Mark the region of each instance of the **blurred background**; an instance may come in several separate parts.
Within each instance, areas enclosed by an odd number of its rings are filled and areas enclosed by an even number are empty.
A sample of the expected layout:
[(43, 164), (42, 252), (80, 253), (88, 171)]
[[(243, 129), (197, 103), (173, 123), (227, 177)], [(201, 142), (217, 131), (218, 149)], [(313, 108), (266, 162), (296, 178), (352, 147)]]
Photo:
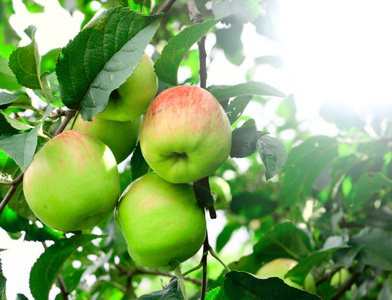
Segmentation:
[[(392, 2), (387, 0), (364, 1), (360, 0), (337, 1), (291, 0), (263, 1), (260, 16), (252, 23), (227, 25), (219, 23), (206, 38), (208, 76), (207, 85), (230, 85), (250, 81), (263, 81), (287, 94), (285, 99), (254, 96), (234, 127), (238, 127), (250, 118), (254, 118), (258, 130), (266, 131), (283, 142), (288, 151), (313, 136), (323, 135), (353, 144), (371, 140), (391, 139), (392, 133), (391, 128), (392, 32)], [(37, 27), (36, 38), (39, 50), (47, 69), (53, 71), (57, 54), (95, 14), (116, 4), (116, 1), (62, 0), (7, 0), (0, 3), (0, 52), (2, 65), (16, 46), (28, 45), (31, 41), (23, 31), (31, 24)], [(221, 257), (229, 263), (251, 253), (255, 242), (267, 229), (263, 225), (278, 219), (291, 219), (310, 229), (308, 222), (318, 209), (314, 202), (308, 203), (313, 198), (319, 201), (321, 190), (330, 191), (330, 179), (325, 182), (319, 177), (320, 189), (314, 192), (316, 184), (312, 184), (312, 193), (306, 194), (294, 217), (281, 212), (274, 216), (272, 212), (254, 216), (237, 202), (225, 210), (218, 210), (218, 219), (209, 221), (209, 235), (212, 246), (218, 248)], [(21, 238), (12, 238), (0, 228), (0, 248), (5, 249), (1, 254), (4, 275), (7, 279), (7, 296), (13, 300), (19, 292), (30, 298), (28, 280), (30, 268), (43, 251), (42, 244), (34, 242), (26, 242)], [(231, 160), (217, 173), (230, 184), (234, 198), (244, 192), (263, 191), (268, 199), (279, 199), (279, 191), (285, 180), (279, 174), (266, 183), (260, 157), (255, 153), (252, 157)], [(190, 24), (186, 9), (186, 1), (178, 0), (146, 52), (156, 59), (169, 38)], [(198, 84), (198, 48), (193, 47), (182, 63), (179, 72), (179, 84)], [(197, 3), (205, 19), (212, 18), (211, 2), (202, 0)], [(159, 282), (142, 281), (137, 288), (144, 289), (159, 288)], [(219, 275), (222, 267), (211, 262), (211, 274)], [(129, 158), (118, 167), (122, 170), (128, 170)], [(163, 1), (151, 2), (151, 8), (158, 7)], [(105, 228), (95, 228), (95, 233), (105, 232)], [(91, 284), (97, 279), (92, 277), (85, 281)], [(140, 10), (140, 5), (133, 4), (135, 9)], [(142, 8), (144, 13), (149, 13), (150, 9)], [(385, 166), (390, 163), (384, 155)], [(312, 161), (308, 161), (308, 167), (312, 168)], [(52, 296), (58, 293), (55, 287)]]

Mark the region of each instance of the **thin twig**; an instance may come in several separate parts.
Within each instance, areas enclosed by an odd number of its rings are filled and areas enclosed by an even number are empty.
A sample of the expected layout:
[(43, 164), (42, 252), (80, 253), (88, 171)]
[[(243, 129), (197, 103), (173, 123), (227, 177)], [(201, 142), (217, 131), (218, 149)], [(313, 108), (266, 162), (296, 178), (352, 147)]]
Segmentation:
[(350, 289), (353, 284), (358, 280), (361, 275), (361, 273), (355, 273), (336, 291), (330, 298), (330, 300), (335, 300), (340, 299), (343, 294)]
[(24, 173), (21, 173), (12, 183), (11, 187), (8, 191), (6, 195), (3, 199), (0, 204), (0, 216), (1, 214), (12, 197), (16, 191), (19, 185), (22, 181), (23, 179)]
[[(60, 273), (57, 278), (57, 281), (59, 285), (60, 290), (64, 300), (67, 300), (69, 295), (69, 293), (65, 285), (65, 283)], [(43, 240), (42, 244), (45, 250), (47, 249), (47, 246), (45, 242)]]
[(203, 254), (201, 262), (203, 266), (202, 278), (201, 295), (201, 300), (205, 300), (205, 297), (207, 289), (207, 261), (208, 251), (210, 247), (209, 244), (208, 239), (208, 235), (206, 231), (206, 237), (203, 246)]
[(154, 14), (154, 15), (162, 13), (164, 13), (168, 12), (176, 0), (168, 0), (164, 2)]
[(69, 122), (73, 117), (76, 113), (77, 111), (72, 109), (65, 111), (65, 117), (61, 124), (60, 125), (57, 129), (53, 136), (55, 137), (55, 136), (59, 134), (65, 129)]

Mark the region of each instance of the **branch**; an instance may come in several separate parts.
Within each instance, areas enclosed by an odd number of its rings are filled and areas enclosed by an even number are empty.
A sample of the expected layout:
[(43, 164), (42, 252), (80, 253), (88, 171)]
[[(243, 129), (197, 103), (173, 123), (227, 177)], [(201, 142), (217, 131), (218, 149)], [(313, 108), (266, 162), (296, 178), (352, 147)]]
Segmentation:
[(353, 284), (358, 280), (361, 275), (361, 273), (355, 273), (336, 291), (330, 298), (330, 300), (336, 300), (341, 299), (341, 297), (346, 291), (350, 289)]
[(210, 248), (208, 240), (208, 235), (206, 231), (206, 237), (203, 246), (203, 255), (201, 261), (202, 267), (203, 265), (202, 279), (201, 296), (201, 300), (205, 300), (205, 297), (207, 289), (207, 257), (209, 249)]
[(176, 0), (166, 0), (153, 15), (158, 15), (156, 14), (164, 13), (168, 12)]
[[(57, 281), (59, 285), (60, 290), (64, 300), (67, 300), (69, 295), (69, 293), (65, 285), (65, 283), (60, 273), (57, 278)], [(47, 249), (47, 246), (45, 242), (42, 242), (42, 244), (45, 250)]]
[(72, 109), (65, 111), (65, 117), (61, 124), (60, 125), (57, 129), (53, 136), (54, 137), (59, 134), (65, 129), (69, 122), (73, 117), (76, 113), (77, 111)]

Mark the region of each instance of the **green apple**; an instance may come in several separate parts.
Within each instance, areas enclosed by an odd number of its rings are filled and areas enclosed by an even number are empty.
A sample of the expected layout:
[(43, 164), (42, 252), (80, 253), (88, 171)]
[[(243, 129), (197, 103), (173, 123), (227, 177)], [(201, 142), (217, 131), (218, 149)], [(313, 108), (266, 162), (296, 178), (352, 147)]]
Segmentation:
[(158, 90), (158, 79), (154, 71), (152, 60), (145, 52), (138, 66), (130, 77), (113, 93), (109, 99), (106, 109), (98, 115), (99, 117), (116, 121), (128, 121), (136, 118), (144, 114), (156, 94)]
[(304, 285), (302, 286), (294, 282), (290, 279), (284, 277), (287, 273), (289, 271), (295, 266), (299, 263), (295, 260), (287, 258), (279, 258), (269, 262), (265, 264), (257, 271), (256, 275), (262, 277), (277, 277), (282, 279), (287, 285), (300, 289), (304, 289), (315, 294), (317, 290), (314, 279), (310, 272), (305, 278)]
[(73, 129), (88, 133), (98, 138), (108, 146), (112, 151), (116, 159), (117, 163), (119, 163), (126, 159), (134, 150), (139, 139), (141, 123), (141, 116), (133, 120), (122, 122), (108, 120), (95, 116), (91, 122), (82, 120), (80, 113), (75, 122)]
[(222, 178), (218, 176), (211, 176), (210, 178), (209, 176), (209, 181), (211, 192), (215, 193), (216, 195), (215, 209), (224, 209), (231, 200), (232, 199), (231, 190), (229, 184)]
[(330, 283), (333, 286), (340, 286), (349, 278), (351, 274), (350, 273), (346, 268), (342, 268), (332, 276)]
[(116, 160), (110, 149), (100, 139), (83, 132), (71, 130), (58, 135), (46, 143), (37, 153), (24, 175), (23, 182), (23, 190), (28, 204), (34, 213), (43, 223), (52, 228), (63, 231), (71, 231), (88, 229), (98, 224), (112, 212), (117, 203), (120, 193), (120, 180)]
[(172, 183), (186, 183), (198, 180), (214, 173), (228, 158), (231, 148), (231, 126), (226, 114), (219, 102), (207, 90), (194, 86), (180, 86), (170, 88), (162, 92), (153, 100), (144, 117), (141, 130), (140, 143), (143, 156), (153, 170), (164, 179)]
[(176, 260), (182, 262), (195, 255), (202, 245), (206, 234), (206, 223), (203, 209), (198, 205), (192, 184), (171, 184), (160, 177), (155, 173), (149, 173), (132, 182), (124, 192), (115, 211), (116, 221), (122, 232), (127, 243), (129, 253), (133, 260), (142, 265), (155, 268), (169, 266), (171, 262)]

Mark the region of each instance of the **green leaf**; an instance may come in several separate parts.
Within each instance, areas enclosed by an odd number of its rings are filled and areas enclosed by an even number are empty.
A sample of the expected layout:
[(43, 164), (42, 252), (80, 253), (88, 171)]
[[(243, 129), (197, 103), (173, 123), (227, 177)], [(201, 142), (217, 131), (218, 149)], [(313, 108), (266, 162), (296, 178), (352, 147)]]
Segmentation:
[(145, 16), (122, 6), (118, 6), (104, 12), (96, 19), (91, 22), (64, 48), (59, 56), (56, 68), (56, 72), (60, 86), (60, 96), (67, 107), (81, 110), (82, 119), (91, 121), (92, 117), (105, 109), (111, 92), (123, 83), (130, 77), (140, 61), (146, 47), (157, 30), (162, 15), (150, 16)]
[(39, 257), (33, 266), (30, 273), (30, 280), (29, 280), (31, 292), (35, 300), (47, 300), (51, 288), (58, 275), (59, 275), (66, 260), (79, 248), (89, 243), (93, 240), (102, 236), (92, 235), (75, 235), (70, 238), (57, 241), (51, 246), (47, 248), (43, 254)]
[(269, 96), (286, 97), (283, 93), (271, 86), (267, 84), (262, 82), (257, 82), (252, 81), (232, 86), (222, 85), (212, 86), (208, 87), (209, 92), (213, 94), (215, 98), (219, 101), (226, 100), (233, 97), (255, 95), (265, 96)]
[(0, 136), (0, 148), (12, 158), (13, 158), (24, 173), (27, 169), (27, 167), (31, 164), (36, 149), (38, 132), (45, 119), (47, 118), (53, 109), (53, 107), (49, 105), (47, 108), (41, 121), (37, 126), (30, 130), (30, 131), (12, 135), (11, 136), (5, 135)]
[(155, 71), (159, 79), (171, 85), (178, 85), (177, 76), (178, 71), (181, 61), (192, 45), (208, 33), (211, 28), (217, 24), (220, 20), (209, 20), (200, 24), (192, 25), (186, 28), (174, 37), (170, 39), (168, 43), (164, 48), (161, 55), (154, 64)]
[(311, 249), (309, 237), (305, 232), (289, 222), (284, 222), (277, 225), (269, 231), (264, 234), (255, 245), (253, 249), (256, 256), (260, 258), (265, 263), (277, 258), (290, 258), (298, 260), (301, 258), (307, 256)]
[(253, 154), (256, 150), (257, 141), (264, 135), (268, 133), (256, 130), (255, 122), (252, 118), (244, 123), (241, 127), (235, 129), (232, 133), (232, 145), (230, 155), (232, 157), (240, 158), (249, 156)]
[(168, 300), (182, 300), (184, 299), (179, 287), (177, 278), (172, 278), (169, 283), (163, 290), (154, 292), (147, 294), (144, 295), (138, 298), (138, 300), (159, 300), (163, 299)]
[[(0, 122), (3, 123), (2, 120), (4, 120), (13, 128), (19, 131), (32, 129), (34, 127), (25, 123), (23, 123), (19, 121), (14, 119), (7, 115), (2, 111), (0, 111)], [(0, 129), (0, 134), (2, 134), (3, 128)]]
[(28, 88), (35, 89), (41, 89), (40, 76), (40, 57), (38, 53), (38, 47), (35, 38), (36, 27), (31, 25), (24, 31), (30, 38), (32, 42), (26, 46), (17, 48), (11, 55), (9, 61), (9, 66), (15, 75), (19, 84)]
[(315, 300), (321, 299), (321, 298), (306, 291), (294, 288), (285, 284), (283, 280), (276, 277), (265, 279), (260, 279), (251, 274), (244, 272), (232, 271), (226, 274), (226, 279), (224, 283), (224, 291), (229, 300), (261, 299), (275, 300), (288, 299)]
[(373, 194), (381, 192), (386, 192), (391, 190), (392, 186), (392, 181), (381, 173), (377, 172), (371, 172), (362, 174), (358, 183), (355, 184), (354, 188), (346, 201), (347, 205), (354, 210), (362, 208), (364, 204)]
[(231, 124), (235, 124), (234, 123), (242, 114), (248, 104), (251, 100), (253, 96), (240, 96), (235, 98), (231, 101), (230, 102), (225, 110), (229, 119), (230, 123)]
[(236, 222), (228, 222), (218, 236), (216, 240), (216, 251), (219, 252), (220, 252), (229, 241), (233, 233), (240, 228), (241, 228), (241, 224), (240, 224)]
[(259, 0), (212, 0), (212, 10), (215, 18), (222, 18), (232, 16), (227, 20), (225, 22), (233, 23), (237, 22), (244, 23), (253, 22), (259, 15), (261, 10), (261, 6), (259, 4)]
[(148, 173), (150, 169), (150, 167), (145, 160), (143, 156), (141, 151), (140, 144), (138, 144), (135, 150), (132, 155), (130, 163), (131, 167), (131, 177), (132, 181), (133, 181), (142, 176)]
[(25, 5), (27, 10), (31, 13), (43, 13), (45, 9), (45, 7), (39, 4), (34, 0), (22, 0), (23, 4)]
[(277, 139), (271, 137), (267, 135), (263, 135), (258, 139), (257, 144), (258, 151), (266, 170), (266, 179), (268, 180), (283, 170), (285, 164), (287, 160), (287, 151), (283, 143)]
[(335, 252), (345, 247), (336, 247), (330, 249), (317, 251), (310, 253), (306, 258), (302, 260), (292, 269), (284, 276), (290, 278), (293, 282), (303, 285), (305, 278), (314, 266), (320, 264), (324, 260), (329, 257)]
[(351, 244), (355, 247), (364, 247), (360, 252), (360, 262), (368, 265), (378, 267), (384, 270), (392, 271), (392, 233), (377, 228), (365, 227), (356, 235), (350, 240), (350, 244)]
[(285, 175), (284, 180), (284, 184), (280, 192), (280, 201), (287, 206), (292, 206), (296, 204), (303, 204), (311, 193), (314, 181), (322, 171), (338, 157), (338, 144), (335, 139), (325, 136), (316, 136), (308, 139), (297, 147), (293, 148), (289, 154), (284, 170)]
[(4, 92), (0, 92), (0, 105), (3, 105), (11, 103), (17, 99), (19, 97), (16, 95)]
[(214, 199), (210, 191), (206, 188), (198, 184), (194, 183), (194, 186), (196, 193), (197, 200), (198, 204), (202, 207), (213, 207), (214, 205)]
[(224, 300), (228, 299), (224, 292), (224, 291), (223, 287), (219, 286), (211, 290), (207, 293), (206, 294), (205, 299), (208, 300)]
[(275, 210), (277, 205), (276, 201), (273, 200), (269, 194), (261, 191), (255, 192), (244, 192), (234, 196), (230, 204), (230, 210), (234, 213), (245, 217), (249, 220), (258, 219), (270, 214)]
[(11, 91), (17, 90), (21, 88), (21, 87), (18, 83), (16, 78), (12, 71), (8, 65), (8, 60), (1, 56), (0, 57), (0, 89), (5, 89)]

